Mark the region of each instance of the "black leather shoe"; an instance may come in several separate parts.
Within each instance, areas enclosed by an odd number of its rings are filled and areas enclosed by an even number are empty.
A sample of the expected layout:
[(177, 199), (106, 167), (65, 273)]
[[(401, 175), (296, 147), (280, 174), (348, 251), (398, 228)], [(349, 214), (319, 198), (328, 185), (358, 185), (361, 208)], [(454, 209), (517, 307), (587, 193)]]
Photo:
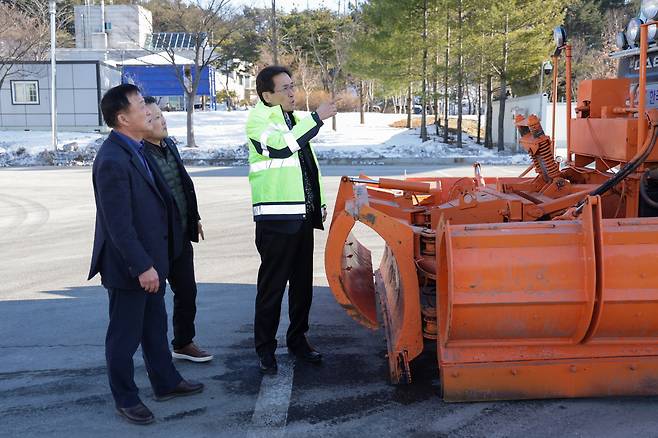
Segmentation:
[(301, 346), (294, 348), (288, 347), (288, 352), (293, 355), (298, 359), (310, 363), (320, 363), (322, 360), (322, 354), (309, 345), (306, 341)]
[(278, 370), (277, 362), (273, 353), (267, 353), (259, 356), (260, 360), (260, 369), (261, 373), (266, 374), (276, 374)]
[(153, 414), (142, 402), (132, 407), (124, 408), (116, 407), (117, 413), (130, 423), (141, 425), (146, 425), (154, 422), (155, 418)]
[(188, 380), (183, 379), (172, 391), (165, 394), (154, 394), (154, 399), (157, 401), (164, 401), (169, 400), (176, 397), (185, 396), (196, 394), (202, 392), (204, 388), (204, 384), (196, 381)]

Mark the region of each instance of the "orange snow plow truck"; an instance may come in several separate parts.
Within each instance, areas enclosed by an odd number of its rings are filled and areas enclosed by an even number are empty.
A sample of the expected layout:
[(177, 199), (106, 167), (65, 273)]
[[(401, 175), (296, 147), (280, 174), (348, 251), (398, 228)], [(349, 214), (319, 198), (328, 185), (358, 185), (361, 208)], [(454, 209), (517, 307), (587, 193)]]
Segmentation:
[[(658, 395), (658, 142), (658, 104), (650, 99), (658, 94), (658, 46), (655, 42), (658, 1), (644, 0), (643, 11), (618, 37), (619, 78), (582, 81), (578, 88), (575, 118), (567, 116), (567, 160), (561, 165), (555, 159), (553, 139), (544, 133), (537, 116), (515, 118), (520, 141), (533, 163), (520, 177), (487, 178), (476, 163), (473, 177), (385, 179), (362, 176), (341, 179), (325, 252), (325, 269), (330, 287), (338, 303), (357, 321), (368, 328), (385, 328), (391, 382), (408, 384), (413, 378), (410, 365), (431, 342), (436, 342), (438, 368), (444, 401), (464, 401), (634, 395)], [(374, 230), (386, 243), (379, 269), (373, 272), (370, 251), (353, 236), (352, 229), (357, 221)], [(566, 56), (567, 115), (571, 114), (571, 49), (561, 26), (555, 29), (553, 88), (556, 88), (558, 57)], [(523, 176), (534, 170), (535, 177)]]

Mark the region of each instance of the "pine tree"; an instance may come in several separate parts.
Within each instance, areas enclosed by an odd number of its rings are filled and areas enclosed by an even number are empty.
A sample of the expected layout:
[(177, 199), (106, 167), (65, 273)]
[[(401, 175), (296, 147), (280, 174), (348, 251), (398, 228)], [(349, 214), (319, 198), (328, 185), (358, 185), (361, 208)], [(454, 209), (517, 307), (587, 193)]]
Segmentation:
[(492, 48), (493, 55), (490, 60), (490, 67), (498, 78), (499, 85), (498, 94), (499, 103), (498, 134), (497, 145), (499, 150), (504, 150), (504, 122), (506, 101), (508, 93), (513, 94), (515, 85), (537, 75), (543, 62), (552, 50), (552, 29), (563, 21), (566, 0), (498, 0), (488, 4), (484, 10), (487, 16), (479, 22), (486, 21), (489, 33), (485, 33), (485, 44)]
[[(414, 0), (402, 3), (396, 0), (372, 0), (363, 5), (362, 24), (351, 47), (349, 67), (350, 71), (362, 77), (379, 81), (385, 89), (396, 90), (395, 94), (401, 94), (400, 90), (406, 90), (408, 127), (413, 106), (413, 82), (422, 81), (423, 75), (422, 61), (423, 57), (423, 14), (424, 0)], [(428, 2), (428, 21), (430, 16), (431, 4)], [(427, 37), (426, 44), (431, 40)]]

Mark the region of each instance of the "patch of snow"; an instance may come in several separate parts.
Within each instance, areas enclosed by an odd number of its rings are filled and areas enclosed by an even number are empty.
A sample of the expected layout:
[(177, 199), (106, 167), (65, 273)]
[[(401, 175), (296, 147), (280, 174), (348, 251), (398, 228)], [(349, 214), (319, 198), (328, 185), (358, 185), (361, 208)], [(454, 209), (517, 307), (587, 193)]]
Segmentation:
[[(393, 128), (390, 124), (407, 119), (405, 114), (365, 113), (366, 124), (361, 126), (359, 113), (340, 113), (337, 117), (337, 131), (331, 131), (331, 120), (327, 120), (312, 144), (320, 160), (350, 159), (395, 160), (411, 159), (428, 160), (459, 158), (476, 160), (484, 164), (525, 164), (530, 162), (526, 154), (500, 153), (477, 144), (465, 133), (463, 137), (463, 148), (441, 142), (442, 138), (431, 134), (427, 142), (420, 142), (420, 129)], [(248, 151), (244, 129), (248, 115), (247, 111), (209, 111), (194, 113), (194, 126), (197, 148), (187, 148), (186, 133), (186, 112), (164, 112), (170, 135), (177, 141), (183, 158), (196, 164), (213, 163), (224, 160), (238, 164), (247, 162)], [(0, 143), (0, 166), (63, 165), (81, 165), (90, 164), (105, 136), (99, 133), (69, 132), (60, 132), (58, 136), (61, 151), (55, 152), (50, 150), (50, 131), (2, 131)], [(434, 132), (433, 127), (428, 127), (430, 134)]]
[(51, 147), (51, 131), (0, 131), (0, 167), (13, 166), (58, 165), (84, 165), (92, 163), (96, 151), (104, 138), (102, 134), (95, 132), (58, 132), (58, 145), (60, 150), (56, 152)]

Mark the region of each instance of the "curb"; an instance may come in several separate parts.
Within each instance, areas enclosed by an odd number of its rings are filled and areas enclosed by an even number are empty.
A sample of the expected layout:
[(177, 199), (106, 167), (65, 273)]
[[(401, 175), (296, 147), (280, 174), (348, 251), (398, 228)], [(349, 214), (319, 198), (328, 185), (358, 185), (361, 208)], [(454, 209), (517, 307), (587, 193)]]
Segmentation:
[[(441, 165), (464, 164), (472, 164), (476, 162), (488, 163), (496, 161), (503, 157), (487, 157), (465, 156), (449, 157), (429, 159), (423, 158), (359, 158), (355, 157), (349, 158), (345, 158), (317, 159), (321, 165), (341, 165), (345, 166), (362, 165), (374, 166), (397, 165), (411, 166), (416, 165)], [(248, 166), (248, 160), (243, 158), (213, 158), (209, 159), (193, 158), (184, 158), (183, 160), (186, 165), (203, 166)], [(491, 161), (490, 158), (496, 158)]]

